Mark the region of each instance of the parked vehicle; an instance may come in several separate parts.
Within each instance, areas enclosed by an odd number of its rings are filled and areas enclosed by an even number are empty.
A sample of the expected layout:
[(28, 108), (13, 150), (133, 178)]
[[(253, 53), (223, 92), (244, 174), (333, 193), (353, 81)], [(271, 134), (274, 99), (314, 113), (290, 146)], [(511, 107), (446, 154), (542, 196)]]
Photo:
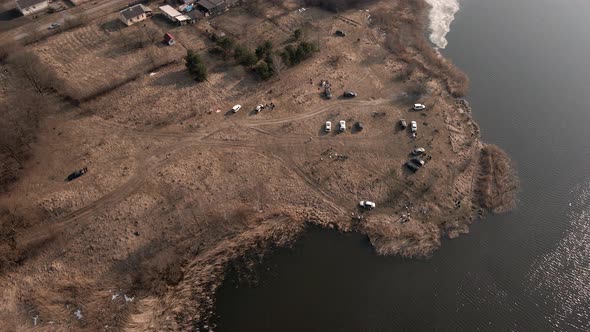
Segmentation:
[(71, 181), (87, 173), (88, 170), (87, 167), (85, 167), (72, 173), (67, 177), (67, 181)]
[(360, 201), (359, 204), (360, 207), (366, 209), (373, 209), (377, 206), (376, 205), (374, 202), (370, 201), (362, 200), (364, 201)]
[(237, 104), (238, 105), (233, 106), (231, 110), (233, 113), (237, 113), (241, 108), (241, 105)]
[(344, 97), (348, 98), (352, 98), (357, 96), (357, 93), (353, 91), (345, 91), (343, 94)]
[(418, 157), (414, 157), (410, 159), (410, 162), (414, 163), (415, 165), (419, 167), (423, 166), (425, 162), (419, 158)]
[(401, 129), (403, 130), (403, 129), (407, 128), (407, 123), (405, 119), (400, 119), (400, 120), (399, 124)]
[(331, 132), (331, 121), (326, 121), (325, 126), (325, 132)]
[(54, 22), (56, 23), (51, 23), (48, 27), (49, 30), (52, 30), (60, 27), (61, 25), (60, 23)]
[(360, 122), (356, 122), (355, 124), (355, 128), (359, 131), (362, 131), (364, 129), (364, 125)]
[(256, 113), (260, 113), (261, 111), (264, 107), (264, 105), (260, 104), (256, 106), (255, 111)]
[(422, 154), (425, 153), (425, 149), (423, 148), (417, 148), (412, 151), (412, 155), (413, 155), (417, 156)]
[(344, 132), (346, 129), (346, 124), (345, 120), (341, 120), (339, 123), (339, 130), (340, 132)]
[(405, 164), (410, 170), (416, 172), (419, 168), (419, 166), (415, 165), (415, 164), (408, 160)]
[(179, 7), (179, 11), (186, 13), (187, 13), (193, 10), (194, 8), (195, 7), (191, 4), (185, 4), (180, 6)]
[(419, 110), (423, 110), (427, 107), (423, 104), (421, 104), (417, 103), (413, 105), (413, 109), (419, 111)]
[(331, 99), (332, 97), (331, 89), (330, 86), (326, 86), (325, 89), (325, 96), (327, 99)]
[(415, 172), (425, 164), (424, 160), (421, 160), (421, 159), (417, 157), (413, 157), (407, 161), (405, 165), (411, 170)]
[(346, 33), (344, 31), (340, 30), (336, 30), (335, 34), (338, 36), (342, 37), (346, 36)]
[(417, 125), (416, 121), (411, 121), (411, 132), (414, 133), (417, 131)]

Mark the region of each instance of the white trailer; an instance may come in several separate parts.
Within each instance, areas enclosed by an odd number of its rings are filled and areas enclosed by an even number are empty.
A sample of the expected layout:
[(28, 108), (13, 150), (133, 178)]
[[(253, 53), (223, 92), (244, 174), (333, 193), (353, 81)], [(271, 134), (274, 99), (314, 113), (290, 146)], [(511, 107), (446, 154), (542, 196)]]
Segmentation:
[(165, 5), (160, 7), (159, 8), (165, 16), (169, 19), (174, 22), (178, 22), (177, 16), (182, 16), (182, 13), (179, 12), (175, 9), (169, 5)]

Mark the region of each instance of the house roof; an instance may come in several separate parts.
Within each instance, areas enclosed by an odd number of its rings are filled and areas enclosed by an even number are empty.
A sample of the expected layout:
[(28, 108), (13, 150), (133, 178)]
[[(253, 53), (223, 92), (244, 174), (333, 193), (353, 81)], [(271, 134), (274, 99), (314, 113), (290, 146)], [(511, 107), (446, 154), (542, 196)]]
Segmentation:
[(221, 5), (226, 1), (223, 0), (201, 0), (197, 2), (198, 5), (206, 9), (206, 10), (210, 10), (215, 8)]
[(133, 6), (126, 9), (122, 11), (121, 12), (124, 18), (129, 19), (131, 19), (139, 16), (147, 12), (151, 12), (151, 9), (140, 4)]
[(47, 3), (47, 0), (16, 0), (17, 5), (21, 8), (24, 8), (31, 7), (31, 6), (43, 3)]
[(196, 21), (196, 20), (203, 17), (203, 14), (199, 11), (194, 10), (184, 14), (187, 16)]
[(182, 14), (169, 5), (165, 5), (160, 7), (159, 7), (161, 11), (165, 13), (167, 15), (173, 18), (178, 16)]

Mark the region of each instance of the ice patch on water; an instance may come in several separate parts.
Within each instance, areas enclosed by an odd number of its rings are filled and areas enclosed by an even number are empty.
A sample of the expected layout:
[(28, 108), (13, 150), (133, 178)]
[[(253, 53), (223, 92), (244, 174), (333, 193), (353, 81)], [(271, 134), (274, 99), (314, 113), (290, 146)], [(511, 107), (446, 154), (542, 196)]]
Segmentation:
[(430, 40), (437, 48), (444, 49), (448, 43), (446, 37), (447, 34), (450, 30), (451, 23), (453, 22), (455, 15), (460, 10), (459, 0), (425, 0), (432, 7), (429, 13), (430, 27), (429, 25), (430, 35)]
[(532, 292), (548, 298), (551, 302), (555, 302), (554, 312), (548, 319), (556, 330), (571, 330), (590, 331), (590, 182), (574, 190), (573, 195), (576, 199), (572, 204), (568, 216), (571, 223), (567, 233), (554, 250), (538, 259), (533, 266), (529, 278)]

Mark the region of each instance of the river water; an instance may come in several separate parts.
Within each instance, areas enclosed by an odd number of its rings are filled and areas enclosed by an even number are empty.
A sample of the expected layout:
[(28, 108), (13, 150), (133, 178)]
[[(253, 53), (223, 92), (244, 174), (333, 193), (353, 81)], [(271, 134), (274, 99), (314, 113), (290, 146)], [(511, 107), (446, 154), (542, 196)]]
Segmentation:
[(476, 223), (469, 234), (454, 240), (445, 240), (441, 249), (430, 259), (425, 261), (376, 256), (365, 238), (354, 234), (342, 235), (323, 230), (312, 230), (291, 249), (282, 249), (270, 255), (257, 287), (246, 287), (230, 279), (218, 292), (219, 331), (316, 331), (439, 330), (590, 331), (590, 39), (589, 0), (429, 0), (439, 11), (434, 15), (432, 39), (444, 55), (452, 59), (471, 78), (471, 90), (468, 97), (486, 142), (498, 144), (512, 156), (517, 166), (522, 186), (518, 210)]

